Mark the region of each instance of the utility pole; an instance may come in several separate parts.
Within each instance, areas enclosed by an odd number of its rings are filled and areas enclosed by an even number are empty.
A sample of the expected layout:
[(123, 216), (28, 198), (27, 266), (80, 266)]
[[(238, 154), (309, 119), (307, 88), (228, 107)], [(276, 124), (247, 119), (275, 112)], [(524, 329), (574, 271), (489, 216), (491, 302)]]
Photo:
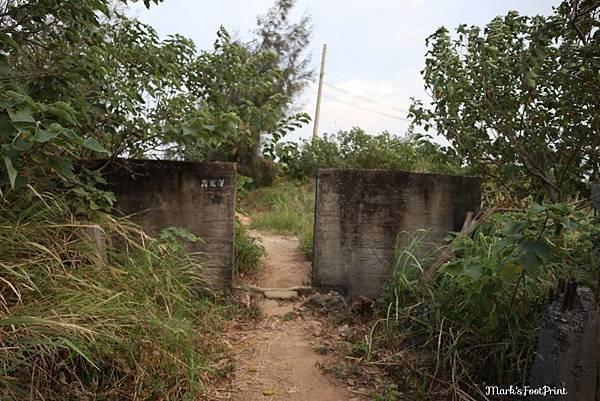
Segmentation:
[(317, 138), (318, 132), (319, 121), (320, 111), (320, 107), (322, 91), (324, 72), (325, 63), (327, 50), (327, 45), (324, 43), (323, 47), (321, 63), (320, 70), (318, 90), (317, 98), (315, 115), (314, 119), (313, 136), (313, 142)]

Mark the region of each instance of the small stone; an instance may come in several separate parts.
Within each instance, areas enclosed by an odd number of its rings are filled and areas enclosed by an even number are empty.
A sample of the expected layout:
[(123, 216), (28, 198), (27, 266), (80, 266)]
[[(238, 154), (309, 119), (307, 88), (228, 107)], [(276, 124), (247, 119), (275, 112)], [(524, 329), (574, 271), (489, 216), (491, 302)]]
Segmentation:
[(263, 395), (266, 396), (273, 396), (274, 394), (274, 389), (270, 388), (267, 388), (263, 390)]
[(340, 336), (347, 339), (348, 338), (350, 337), (351, 331), (351, 330), (348, 324), (344, 324), (344, 325), (338, 328), (337, 331), (339, 335)]
[(321, 322), (314, 320), (316, 321), (313, 321), (309, 322), (310, 327), (311, 325), (312, 332), (315, 337), (320, 337), (322, 334), (322, 326)]

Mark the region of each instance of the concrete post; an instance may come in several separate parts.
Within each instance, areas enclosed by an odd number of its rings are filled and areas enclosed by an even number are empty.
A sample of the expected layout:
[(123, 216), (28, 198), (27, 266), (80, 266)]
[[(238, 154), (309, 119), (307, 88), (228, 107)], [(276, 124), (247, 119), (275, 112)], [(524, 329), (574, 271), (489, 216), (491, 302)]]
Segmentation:
[[(560, 298), (549, 305), (542, 319), (537, 353), (530, 373), (530, 389), (541, 389), (541, 394), (530, 396), (528, 400), (563, 401), (594, 401), (596, 392), (599, 350), (599, 313), (593, 292), (589, 288), (577, 288), (572, 310), (561, 311), (563, 302)], [(550, 389), (562, 389), (566, 389), (566, 395), (550, 393)]]
[(94, 252), (94, 263), (95, 267), (100, 268), (104, 267), (108, 264), (107, 251), (107, 239), (105, 233), (100, 226), (94, 225), (86, 227), (82, 230), (82, 235), (84, 240), (90, 244), (93, 252)]

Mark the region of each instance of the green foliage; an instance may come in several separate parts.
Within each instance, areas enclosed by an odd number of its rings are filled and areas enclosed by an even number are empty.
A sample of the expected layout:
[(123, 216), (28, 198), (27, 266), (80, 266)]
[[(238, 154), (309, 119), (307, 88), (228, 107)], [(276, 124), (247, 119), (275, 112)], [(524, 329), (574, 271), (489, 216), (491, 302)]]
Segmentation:
[(253, 186), (253, 179), (249, 177), (240, 174), (236, 174), (236, 190), (237, 204), (246, 196)]
[(260, 242), (260, 240), (250, 234), (245, 226), (238, 221), (236, 221), (235, 242), (235, 267), (234, 265), (235, 274), (239, 275), (243, 275), (255, 272), (260, 266), (262, 259), (266, 254), (265, 249)]
[(285, 113), (291, 99), (276, 88), (283, 72), (269, 63), (276, 55), (267, 51), (253, 53), (245, 46), (231, 41), (229, 34), (221, 27), (213, 52), (205, 52), (187, 65), (184, 86), (193, 90), (179, 94), (161, 113), (165, 115), (177, 115), (182, 119), (174, 124), (168, 123), (162, 127), (171, 134), (165, 141), (170, 145), (166, 153), (169, 157), (208, 160), (228, 160), (247, 163), (255, 159), (259, 153), (262, 135), (273, 134), (272, 140), (276, 141), (308, 119), (304, 112), (287, 117)]
[(107, 260), (100, 265), (95, 242), (87, 233), (91, 224), (74, 219), (65, 200), (59, 197), (30, 190), (22, 193), (20, 203), (13, 197), (1, 199), (0, 218), (0, 275), (4, 284), (0, 289), (0, 398), (8, 400), (38, 399), (63, 400), (90, 398), (108, 400), (159, 399), (170, 400), (195, 399), (202, 396), (206, 382), (220, 373), (214, 360), (221, 355), (221, 345), (211, 340), (218, 333), (216, 324), (227, 311), (209, 295), (199, 274), (201, 270), (198, 255), (171, 251), (182, 231), (172, 230), (159, 241), (150, 238), (129, 222), (99, 214), (96, 224), (107, 242)]
[(183, 228), (179, 227), (167, 227), (169, 228), (162, 229), (157, 239), (159, 244), (168, 248), (171, 252), (176, 253), (180, 253), (185, 254), (186, 250), (185, 243), (194, 243), (202, 240), (194, 234), (187, 230)]
[[(131, 96), (126, 95), (115, 72), (124, 66), (116, 56), (118, 45), (107, 38), (111, 24), (104, 21), (111, 15), (107, 1), (66, 1), (46, 0), (32, 3), (18, 0), (4, 1), (0, 13), (1, 22), (0, 63), (0, 150), (10, 186), (20, 188), (42, 171), (44, 176), (73, 179), (72, 157), (79, 155), (106, 155), (108, 142), (99, 137), (101, 132), (115, 130), (114, 119), (105, 117), (121, 115), (120, 121), (115, 123), (122, 129), (127, 110), (120, 110), (119, 114), (109, 112), (126, 104)], [(122, 105), (110, 105), (110, 99), (120, 99)]]
[(555, 287), (559, 278), (576, 279), (580, 285), (596, 288), (595, 261), (592, 256), (594, 247), (600, 237), (600, 228), (592, 222), (592, 216), (588, 211), (579, 209), (573, 204), (543, 204), (531, 203), (527, 210), (493, 215), (489, 220), (485, 221), (470, 235), (460, 235), (452, 243), (454, 257), (443, 266), (433, 280), (425, 285), (419, 282), (422, 269), (432, 264), (434, 250), (427, 242), (426, 232), (410, 238), (401, 238), (390, 282), (384, 298), (386, 306), (385, 319), (395, 329), (381, 332), (377, 341), (383, 345), (400, 330), (407, 334), (405, 341), (418, 344), (416, 349), (429, 357), (423, 359), (421, 368), (437, 372), (440, 377), (452, 377), (463, 390), (474, 391), (470, 383), (491, 382), (501, 384), (523, 383), (526, 379), (536, 344), (536, 336), (541, 314), (541, 306), (550, 287)]
[(598, 173), (600, 137), (597, 133), (600, 126), (600, 53), (598, 23), (599, 6), (591, 1), (576, 2), (564, 2), (549, 16), (525, 17), (513, 10), (503, 17), (496, 17), (482, 29), (475, 26), (460, 25), (453, 36), (442, 27), (427, 39), (428, 50), (423, 77), (433, 99), (432, 107), (426, 107), (417, 100), (410, 109), (415, 121), (426, 130), (432, 128), (449, 140), (460, 159), (472, 167), (477, 174), (486, 176), (505, 192), (522, 197), (534, 194), (538, 199), (565, 200), (577, 193), (588, 194), (587, 180)]
[(266, 188), (260, 188), (250, 192), (241, 202), (241, 209), (252, 218), (251, 228), (280, 234), (295, 235), (300, 239), (300, 249), (308, 255), (312, 255), (312, 246), (314, 211), (314, 183), (299, 184), (287, 181), (279, 181), (274, 186)]
[(296, 3), (296, 0), (276, 0), (274, 4), (265, 15), (258, 18), (256, 33), (258, 37), (253, 51), (271, 51), (276, 57), (270, 62), (282, 71), (282, 75), (277, 84), (280, 91), (293, 99), (302, 91), (313, 74), (309, 68), (310, 60), (310, 54), (306, 54), (312, 32), (312, 25), (310, 16), (304, 13), (298, 22), (291, 22), (290, 14)]
[(262, 142), (274, 143), (291, 130), (308, 120), (304, 113), (288, 115), (290, 98), (279, 85), (283, 72), (275, 62), (277, 55), (268, 50), (260, 51), (232, 41), (224, 29), (219, 30), (213, 51), (199, 53), (190, 39), (175, 34), (161, 41), (153, 28), (110, 8), (108, 0), (57, 1), (49, 0), (34, 2), (9, 0), (0, 4), (0, 128), (1, 184), (8, 183), (13, 187), (23, 188), (28, 182), (47, 185), (74, 184), (73, 159), (112, 155), (116, 156), (143, 157), (150, 154), (183, 159), (231, 160), (245, 163), (258, 157)]
[(321, 137), (313, 141), (305, 140), (299, 144), (287, 142), (278, 144), (275, 152), (283, 166), (285, 174), (294, 179), (305, 179), (313, 176), (319, 168), (354, 168), (377, 169), (402, 169), (412, 171), (424, 171), (455, 172), (460, 170), (458, 164), (454, 163), (450, 157), (445, 155), (442, 148), (438, 145), (416, 136), (398, 137), (385, 132), (377, 135), (370, 135), (358, 127), (348, 131), (341, 131), (334, 135)]
[(376, 379), (376, 384), (378, 389), (376, 393), (372, 395), (372, 401), (397, 401), (402, 394), (398, 389), (398, 386), (394, 384), (390, 383), (385, 383), (378, 379)]

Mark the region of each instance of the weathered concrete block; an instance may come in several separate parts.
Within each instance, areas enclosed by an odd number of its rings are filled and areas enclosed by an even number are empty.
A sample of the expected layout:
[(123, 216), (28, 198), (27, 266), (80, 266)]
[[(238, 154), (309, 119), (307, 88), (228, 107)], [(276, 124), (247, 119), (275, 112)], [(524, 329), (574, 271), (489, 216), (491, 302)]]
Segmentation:
[(236, 168), (234, 163), (185, 162), (152, 160), (118, 160), (105, 167), (109, 189), (117, 195), (117, 209), (128, 215), (152, 235), (158, 235), (162, 229), (170, 227), (183, 227), (199, 237), (204, 241), (193, 245), (191, 250), (205, 253), (207, 257), (203, 273), (214, 289), (222, 289), (229, 286), (232, 279), (234, 258), (235, 200), (235, 180)]
[(421, 229), (427, 230), (426, 242), (439, 243), (450, 231), (461, 230), (467, 211), (477, 211), (480, 205), (481, 192), (479, 179), (475, 177), (454, 176), (439, 174), (421, 174), (402, 171), (376, 170), (344, 170), (330, 169), (317, 172), (314, 243), (313, 286), (320, 290), (334, 290), (348, 296), (362, 295), (370, 297), (380, 296), (393, 262), (398, 233), (414, 233)]
[[(537, 352), (530, 374), (530, 387), (535, 389), (542, 388), (542, 394), (531, 396), (529, 400), (566, 401), (595, 401), (597, 381), (599, 349), (599, 325), (600, 321), (598, 308), (591, 290), (587, 288), (578, 288), (572, 310), (561, 312), (562, 303), (560, 299), (550, 304), (542, 319)], [(561, 389), (566, 389), (567, 395), (553, 394), (550, 389)]]

